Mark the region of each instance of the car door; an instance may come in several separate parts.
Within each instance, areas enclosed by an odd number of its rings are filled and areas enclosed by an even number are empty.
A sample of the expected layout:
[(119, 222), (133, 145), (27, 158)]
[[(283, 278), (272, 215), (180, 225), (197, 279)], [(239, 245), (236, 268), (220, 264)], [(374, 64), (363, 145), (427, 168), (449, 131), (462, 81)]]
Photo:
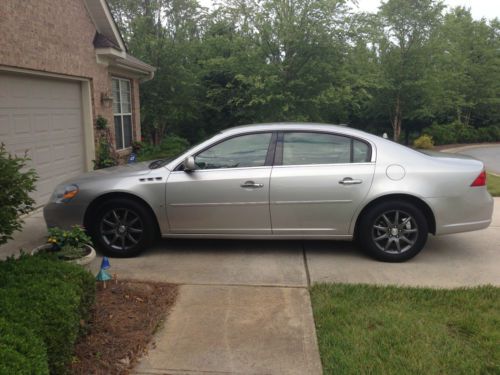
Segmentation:
[(350, 223), (354, 213), (368, 192), (374, 175), (375, 164), (371, 162), (371, 145), (367, 142), (337, 134), (299, 131), (279, 133), (276, 151), (276, 161), (271, 176), (270, 207), (273, 233), (283, 235), (299, 235), (344, 236), (348, 235)]
[(188, 172), (180, 170), (173, 171), (169, 176), (166, 189), (167, 214), (171, 233), (198, 234), (233, 234), (237, 235), (270, 234), (271, 230), (269, 207), (269, 186), (276, 135), (271, 132), (263, 132), (235, 136), (221, 141), (193, 155), (197, 169)]

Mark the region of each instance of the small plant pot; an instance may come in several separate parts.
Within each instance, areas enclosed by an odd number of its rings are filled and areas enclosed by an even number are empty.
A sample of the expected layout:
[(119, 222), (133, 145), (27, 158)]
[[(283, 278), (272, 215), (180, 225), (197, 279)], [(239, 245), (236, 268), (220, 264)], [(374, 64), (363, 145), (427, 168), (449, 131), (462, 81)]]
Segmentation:
[[(89, 270), (90, 265), (96, 257), (96, 252), (93, 247), (89, 245), (84, 245), (87, 250), (87, 254), (81, 258), (69, 260), (62, 260), (69, 263), (77, 264)], [(50, 244), (45, 244), (35, 248), (31, 251), (31, 255), (34, 255), (40, 252), (43, 252), (51, 249), (52, 245)]]

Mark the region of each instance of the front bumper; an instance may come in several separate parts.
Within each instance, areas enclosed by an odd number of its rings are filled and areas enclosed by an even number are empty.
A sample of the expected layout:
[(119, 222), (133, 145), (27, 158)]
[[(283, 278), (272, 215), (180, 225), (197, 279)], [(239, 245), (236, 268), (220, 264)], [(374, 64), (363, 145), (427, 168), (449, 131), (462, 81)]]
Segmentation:
[(84, 225), (84, 218), (86, 206), (69, 203), (58, 203), (50, 202), (43, 208), (43, 213), (46, 224), (48, 228), (54, 227), (58, 227), (62, 229), (69, 230), (73, 226), (77, 225), (82, 226)]

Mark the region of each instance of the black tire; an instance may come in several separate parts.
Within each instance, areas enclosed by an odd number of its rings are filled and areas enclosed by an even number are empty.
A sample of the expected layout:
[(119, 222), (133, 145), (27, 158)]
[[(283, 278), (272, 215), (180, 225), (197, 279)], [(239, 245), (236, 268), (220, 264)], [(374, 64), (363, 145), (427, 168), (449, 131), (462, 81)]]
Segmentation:
[(387, 201), (376, 205), (367, 210), (360, 219), (360, 223), (357, 238), (358, 242), (365, 251), (375, 259), (386, 262), (402, 262), (412, 258), (418, 254), (425, 245), (428, 235), (428, 225), (425, 217), (418, 207), (406, 201)]
[(95, 246), (105, 254), (114, 257), (131, 257), (136, 256), (151, 244), (155, 237), (156, 231), (155, 232), (156, 225), (148, 209), (136, 201), (121, 198), (108, 200), (97, 209), (91, 220), (90, 231)]

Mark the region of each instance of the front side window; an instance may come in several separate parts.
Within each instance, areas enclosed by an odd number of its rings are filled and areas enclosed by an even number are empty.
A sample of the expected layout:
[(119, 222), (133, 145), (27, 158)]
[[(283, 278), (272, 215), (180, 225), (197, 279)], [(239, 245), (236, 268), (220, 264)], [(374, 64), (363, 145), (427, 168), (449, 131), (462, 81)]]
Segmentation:
[(264, 166), (266, 161), (266, 157), (271, 139), (271, 133), (261, 133), (257, 134), (251, 134), (235, 137), (219, 143), (200, 153), (195, 158), (195, 162), (199, 169), (241, 168)]
[(113, 105), (115, 132), (116, 149), (122, 149), (131, 147), (132, 141), (132, 115), (131, 92), (130, 80), (116, 78), (112, 78), (112, 85)]
[(283, 156), (282, 165), (329, 164), (367, 162), (369, 155), (369, 146), (363, 142), (344, 136), (324, 133), (302, 132), (292, 132), (288, 133), (284, 133), (283, 142)]

